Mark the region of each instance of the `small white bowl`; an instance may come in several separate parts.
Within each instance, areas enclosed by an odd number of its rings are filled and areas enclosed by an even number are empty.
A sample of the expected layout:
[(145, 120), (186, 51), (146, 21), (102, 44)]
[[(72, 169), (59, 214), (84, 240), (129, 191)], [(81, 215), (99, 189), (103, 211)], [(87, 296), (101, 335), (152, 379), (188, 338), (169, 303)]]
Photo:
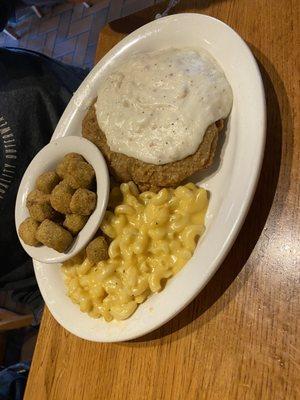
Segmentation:
[(81, 154), (86, 160), (94, 168), (96, 177), (97, 187), (97, 206), (84, 227), (74, 239), (72, 246), (64, 253), (60, 253), (55, 250), (45, 246), (36, 247), (25, 244), (19, 236), (19, 239), (25, 251), (34, 259), (46, 263), (60, 263), (72, 257), (82, 250), (92, 238), (96, 232), (101, 222), (105, 212), (108, 200), (109, 190), (109, 176), (107, 166), (103, 156), (96, 146), (89, 141), (81, 137), (69, 136), (52, 141), (41, 150), (34, 158), (29, 165), (24, 175), (20, 184), (17, 196), (15, 210), (15, 221), (17, 232), (20, 224), (30, 215), (26, 206), (26, 200), (28, 195), (35, 187), (35, 183), (38, 176), (47, 171), (53, 170), (67, 153), (75, 152)]

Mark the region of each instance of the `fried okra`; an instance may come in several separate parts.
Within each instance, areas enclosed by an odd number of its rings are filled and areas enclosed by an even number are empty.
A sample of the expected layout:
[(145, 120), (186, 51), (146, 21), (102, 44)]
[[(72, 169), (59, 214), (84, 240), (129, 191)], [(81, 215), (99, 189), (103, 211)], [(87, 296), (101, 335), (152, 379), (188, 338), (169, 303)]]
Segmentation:
[(28, 194), (26, 202), (27, 207), (34, 204), (39, 204), (50, 203), (50, 197), (49, 195), (44, 193), (37, 189), (34, 190)]
[(74, 235), (78, 234), (85, 225), (88, 219), (88, 216), (76, 214), (67, 214), (64, 221), (63, 226), (73, 235)]
[(99, 262), (100, 261), (108, 259), (108, 245), (104, 237), (100, 236), (90, 242), (86, 249), (86, 251), (87, 257), (89, 261), (95, 264)]
[(78, 188), (75, 192), (72, 197), (71, 201), (70, 206), (72, 213), (83, 215), (90, 215), (96, 207), (97, 197), (95, 193), (87, 189)]
[(36, 189), (28, 195), (26, 203), (30, 216), (37, 221), (41, 222), (46, 219), (56, 219), (57, 215), (56, 211), (52, 207), (50, 203), (50, 196)]
[(40, 243), (36, 238), (36, 233), (39, 226), (39, 223), (35, 220), (30, 217), (26, 219), (20, 224), (18, 231), (19, 235), (24, 242), (28, 245), (32, 246), (36, 246), (40, 245)]
[(76, 161), (74, 160), (81, 161), (85, 161), (83, 157), (79, 154), (77, 153), (69, 153), (65, 155), (63, 159), (58, 165), (56, 169), (56, 172), (61, 179), (64, 179), (65, 175), (67, 172), (68, 165), (70, 161)]
[(37, 240), (46, 246), (54, 249), (59, 252), (64, 252), (69, 248), (73, 241), (73, 237), (70, 232), (65, 229), (52, 221), (48, 220), (44, 220), (40, 225), (37, 230), (36, 235)]
[(83, 250), (78, 253), (72, 257), (67, 260), (63, 262), (63, 266), (73, 266), (77, 264), (82, 264), (86, 257), (86, 252), (84, 248)]
[(64, 156), (64, 160), (67, 161), (71, 161), (76, 160), (81, 161), (85, 161), (84, 157), (81, 155), (77, 153), (73, 152), (71, 153), (69, 153)]
[(94, 170), (91, 165), (84, 161), (72, 160), (68, 163), (67, 172), (64, 176), (66, 181), (71, 187), (75, 189), (82, 188), (89, 188), (93, 185), (94, 177), (95, 179), (95, 174)]
[(71, 213), (70, 204), (74, 191), (65, 181), (61, 181), (53, 190), (50, 196), (50, 201), (53, 208), (57, 211), (64, 214), (68, 214)]
[(86, 224), (88, 217), (95, 209), (97, 198), (96, 194), (86, 188), (93, 189), (96, 183), (94, 170), (79, 153), (68, 153), (57, 166), (55, 171), (49, 171), (45, 172), (38, 177), (35, 183), (37, 188), (28, 194), (26, 201), (26, 205), (31, 216), (19, 226), (19, 234), (25, 243), (35, 246), (39, 244), (43, 244), (60, 252), (65, 251), (71, 244), (74, 236), (78, 234)]
[(58, 175), (55, 171), (47, 171), (39, 176), (37, 179), (36, 184), (37, 189), (44, 193), (49, 194), (51, 193), (54, 188), (60, 181), (60, 179)]

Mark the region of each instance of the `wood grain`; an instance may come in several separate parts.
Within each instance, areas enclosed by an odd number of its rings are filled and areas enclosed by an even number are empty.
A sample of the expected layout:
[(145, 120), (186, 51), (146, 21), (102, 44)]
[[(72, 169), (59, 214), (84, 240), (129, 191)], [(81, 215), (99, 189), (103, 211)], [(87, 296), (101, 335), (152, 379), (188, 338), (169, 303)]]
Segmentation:
[(33, 321), (33, 315), (31, 314), (27, 314), (23, 315), (12, 312), (2, 308), (0, 308), (0, 332), (14, 329), (18, 329), (20, 328), (29, 326)]
[[(91, 343), (77, 338), (60, 327), (45, 309), (25, 396), (25, 400), (62, 399), (112, 400), (117, 399), (144, 400), (219, 400), (246, 399), (299, 400), (299, 237), (299, 172), (300, 168), (299, 101), (299, 28), (300, 2), (295, 0), (233, 0), (213, 1), (184, 1), (174, 12), (193, 10), (219, 18), (234, 28), (247, 42), (258, 60), (266, 91), (268, 116), (267, 140), (262, 172), (253, 203), (243, 227), (231, 251), (215, 276), (192, 304), (166, 325), (151, 334), (131, 342), (116, 344), (103, 344)], [(120, 36), (107, 37), (106, 51)], [(100, 48), (98, 56), (103, 54)]]

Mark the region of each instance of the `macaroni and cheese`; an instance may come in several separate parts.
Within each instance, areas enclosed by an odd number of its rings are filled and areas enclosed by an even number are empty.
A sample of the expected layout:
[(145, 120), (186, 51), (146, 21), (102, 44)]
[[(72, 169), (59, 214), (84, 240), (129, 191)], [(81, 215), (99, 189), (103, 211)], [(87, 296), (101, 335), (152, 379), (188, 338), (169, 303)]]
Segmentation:
[(62, 268), (69, 296), (73, 302), (79, 305), (81, 311), (86, 312), (92, 317), (96, 318), (103, 317), (106, 321), (117, 320), (124, 320), (134, 313), (138, 305), (143, 302), (153, 293), (159, 292), (164, 286), (167, 280), (178, 272), (192, 256), (198, 239), (204, 231), (204, 219), (208, 204), (207, 191), (191, 183), (172, 189), (163, 188), (158, 194), (151, 192), (140, 193), (133, 181), (116, 187), (111, 190), (109, 206), (100, 228), (103, 233), (111, 239), (108, 252), (109, 256), (107, 260), (92, 264), (83, 253), (74, 259), (63, 264)]

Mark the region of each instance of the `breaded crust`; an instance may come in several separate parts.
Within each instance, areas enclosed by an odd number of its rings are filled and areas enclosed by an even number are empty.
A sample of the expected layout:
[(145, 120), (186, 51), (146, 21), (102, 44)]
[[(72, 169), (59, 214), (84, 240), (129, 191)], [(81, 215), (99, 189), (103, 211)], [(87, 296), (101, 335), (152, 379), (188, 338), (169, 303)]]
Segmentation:
[(206, 168), (212, 163), (218, 139), (218, 133), (223, 129), (223, 120), (218, 121), (214, 124), (210, 125), (205, 133), (203, 140), (198, 149), (195, 153), (181, 160), (161, 165), (157, 165), (146, 163), (135, 158), (129, 157), (121, 153), (111, 151), (107, 143), (106, 137), (99, 127), (96, 116), (94, 104), (92, 104), (89, 109), (83, 121), (82, 128), (82, 136), (94, 143), (101, 151), (107, 162), (111, 173), (120, 182), (134, 181), (138, 186), (141, 191), (157, 191), (164, 187), (173, 187), (179, 184), (186, 178), (190, 176), (197, 171)]

